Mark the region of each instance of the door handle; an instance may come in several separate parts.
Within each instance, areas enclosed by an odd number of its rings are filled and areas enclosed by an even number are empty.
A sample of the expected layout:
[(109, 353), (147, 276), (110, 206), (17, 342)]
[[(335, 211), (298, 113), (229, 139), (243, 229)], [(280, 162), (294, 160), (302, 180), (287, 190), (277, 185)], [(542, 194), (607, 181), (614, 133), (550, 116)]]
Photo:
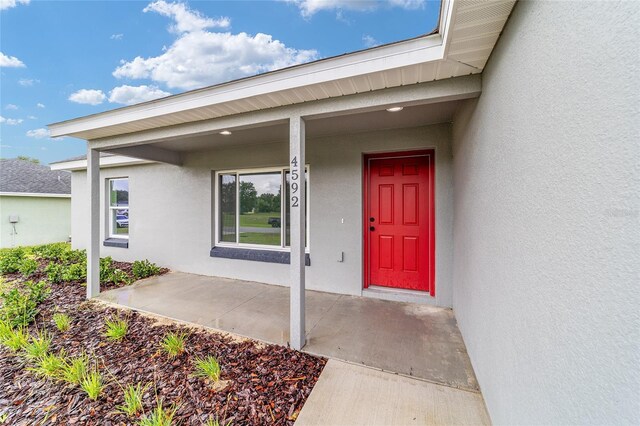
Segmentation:
[(374, 226), (370, 226), (369, 230), (371, 231), (375, 231), (375, 227)]
[(374, 222), (375, 220), (375, 218), (374, 217), (370, 217), (369, 221), (370, 219), (370, 222)]

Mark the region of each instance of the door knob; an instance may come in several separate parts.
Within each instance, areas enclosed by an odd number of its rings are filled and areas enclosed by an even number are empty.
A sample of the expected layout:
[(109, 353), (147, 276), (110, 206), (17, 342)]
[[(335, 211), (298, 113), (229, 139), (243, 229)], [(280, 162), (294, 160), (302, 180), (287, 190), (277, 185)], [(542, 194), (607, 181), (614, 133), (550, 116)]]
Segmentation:
[(370, 228), (370, 231), (375, 231), (375, 227), (374, 226), (370, 226), (369, 230)]
[(370, 222), (374, 222), (375, 220), (375, 218), (374, 217), (370, 217), (369, 221), (370, 219)]

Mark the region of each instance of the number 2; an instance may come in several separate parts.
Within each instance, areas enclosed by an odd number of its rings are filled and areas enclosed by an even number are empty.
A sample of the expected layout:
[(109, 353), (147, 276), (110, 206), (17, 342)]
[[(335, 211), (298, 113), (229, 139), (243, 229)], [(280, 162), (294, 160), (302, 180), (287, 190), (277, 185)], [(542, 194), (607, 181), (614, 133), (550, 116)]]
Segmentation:
[(292, 207), (299, 207), (299, 200), (297, 196), (294, 196), (291, 198), (292, 202)]

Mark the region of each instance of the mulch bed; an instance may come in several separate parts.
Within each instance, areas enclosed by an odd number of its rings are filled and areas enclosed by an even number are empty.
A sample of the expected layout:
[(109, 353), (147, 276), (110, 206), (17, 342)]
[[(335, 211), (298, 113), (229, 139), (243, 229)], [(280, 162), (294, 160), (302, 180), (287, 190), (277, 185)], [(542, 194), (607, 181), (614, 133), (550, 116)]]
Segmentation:
[[(23, 359), (0, 347), (0, 414), (7, 413), (6, 424), (19, 425), (46, 424), (118, 425), (135, 424), (136, 420), (116, 411), (123, 402), (121, 386), (138, 383), (152, 384), (144, 397), (144, 412), (150, 412), (156, 404), (156, 397), (163, 400), (166, 407), (178, 406), (173, 424), (202, 425), (209, 419), (219, 419), (220, 424), (265, 424), (292, 425), (319, 376), (327, 360), (275, 345), (266, 345), (249, 340), (238, 340), (224, 334), (164, 322), (127, 310), (119, 310), (85, 300), (85, 287), (78, 284), (53, 284), (50, 296), (40, 306), (40, 312), (30, 331), (46, 328), (53, 337), (52, 351), (63, 349), (70, 355), (77, 355), (84, 351), (97, 358), (108, 384), (97, 401), (91, 401), (79, 387), (38, 378), (27, 369)], [(214, 390), (211, 384), (200, 378), (192, 377), (192, 359), (209, 355), (216, 356), (222, 367), (221, 379), (229, 382), (226, 388)], [(173, 360), (159, 351), (159, 343), (169, 331), (188, 333), (186, 351)], [(112, 342), (103, 337), (104, 320), (117, 313), (128, 318), (129, 332), (122, 342)], [(65, 333), (58, 332), (50, 318), (57, 311), (66, 312), (73, 317), (71, 329)], [(124, 269), (126, 264), (118, 265)]]

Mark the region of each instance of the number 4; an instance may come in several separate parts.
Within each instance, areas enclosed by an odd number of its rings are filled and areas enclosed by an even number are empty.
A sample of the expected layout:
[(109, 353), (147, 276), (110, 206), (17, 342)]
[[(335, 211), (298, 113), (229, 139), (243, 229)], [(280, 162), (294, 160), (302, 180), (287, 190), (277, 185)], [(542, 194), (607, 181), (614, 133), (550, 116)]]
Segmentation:
[(295, 156), (294, 156), (291, 162), (291, 164), (295, 167), (299, 166), (298, 165), (297, 157)]

